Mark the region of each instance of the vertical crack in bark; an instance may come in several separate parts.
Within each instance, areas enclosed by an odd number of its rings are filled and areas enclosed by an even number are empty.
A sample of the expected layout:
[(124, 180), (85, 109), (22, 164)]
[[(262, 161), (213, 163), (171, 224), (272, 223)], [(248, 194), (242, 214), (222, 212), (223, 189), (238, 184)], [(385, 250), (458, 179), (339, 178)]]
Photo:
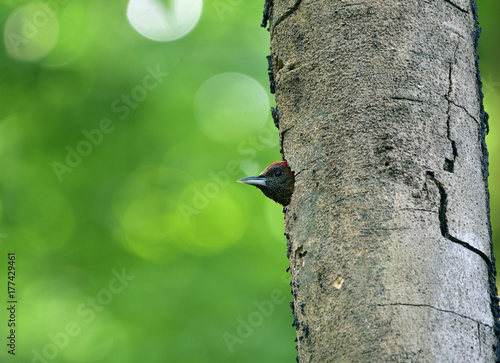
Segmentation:
[[(445, 158), (445, 162), (443, 168), (446, 171), (452, 173), (454, 172), (454, 165), (455, 161), (458, 156), (458, 153), (455, 140), (451, 139), (451, 106), (452, 102), (450, 101), (451, 97), (452, 89), (453, 86), (452, 79), (453, 63), (449, 63), (449, 72), (448, 76), (449, 80), (449, 85), (447, 94), (445, 97), (448, 102), (447, 109), (447, 120), (446, 124), (447, 130), (447, 137), (451, 144), (453, 156), (453, 159)], [(456, 55), (456, 50), (455, 53)], [(454, 58), (455, 60), (455, 55)]]
[(438, 215), (439, 215), (440, 227), (442, 236), (449, 240), (453, 242), (461, 245), (473, 252), (477, 254), (490, 266), (491, 262), (489, 258), (485, 253), (478, 249), (472, 246), (468, 243), (461, 240), (453, 236), (449, 233), (449, 229), (447, 215), (447, 209), (448, 197), (445, 189), (442, 183), (436, 179), (434, 172), (430, 171), (427, 171), (427, 176), (434, 182), (438, 189), (440, 197), (440, 203)]
[[(285, 160), (284, 151), (283, 149), (284, 137), (287, 132), (293, 128), (294, 128), (294, 125), (292, 125), (292, 126), (286, 129), (279, 132), (279, 136), (280, 154), (282, 155), (282, 159)], [(294, 175), (297, 176), (298, 174)]]
[(481, 323), (477, 322), (477, 330), (478, 338), (479, 352), (479, 356), (482, 356), (482, 352), (481, 339), (481, 335), (480, 324)]

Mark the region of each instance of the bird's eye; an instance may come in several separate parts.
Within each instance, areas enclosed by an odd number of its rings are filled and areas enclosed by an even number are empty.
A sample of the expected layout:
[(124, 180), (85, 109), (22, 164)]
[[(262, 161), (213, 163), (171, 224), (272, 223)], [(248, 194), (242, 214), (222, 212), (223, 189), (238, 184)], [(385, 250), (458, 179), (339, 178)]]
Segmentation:
[(281, 175), (283, 174), (282, 170), (278, 169), (274, 172), (274, 176), (277, 177), (283, 176)]

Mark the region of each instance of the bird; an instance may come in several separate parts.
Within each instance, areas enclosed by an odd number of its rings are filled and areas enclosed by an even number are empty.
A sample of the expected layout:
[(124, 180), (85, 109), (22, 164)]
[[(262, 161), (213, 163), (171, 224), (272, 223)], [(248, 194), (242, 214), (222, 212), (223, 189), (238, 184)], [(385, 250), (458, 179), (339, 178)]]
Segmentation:
[(263, 170), (258, 176), (253, 176), (247, 177), (237, 180), (238, 182), (255, 186), (262, 191), (265, 196), (283, 206), (290, 204), (291, 199), (294, 189), (294, 184), (295, 180), (294, 173), (288, 165), (287, 161), (276, 161)]

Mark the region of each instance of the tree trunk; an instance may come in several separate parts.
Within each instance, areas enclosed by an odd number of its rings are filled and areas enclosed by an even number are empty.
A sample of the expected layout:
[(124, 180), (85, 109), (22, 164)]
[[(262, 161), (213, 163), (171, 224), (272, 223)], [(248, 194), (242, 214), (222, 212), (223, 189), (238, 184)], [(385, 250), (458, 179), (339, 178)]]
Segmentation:
[(263, 26), (268, 19), (271, 38), (270, 77), (278, 108), (272, 112), (279, 126), (283, 155), (296, 175), (295, 189), (290, 206), (284, 209), (299, 362), (494, 362), (498, 356), (499, 314), (489, 216), (487, 152), (484, 140), (487, 127), (487, 116), (484, 111), (476, 51), (479, 34), (475, 1), (465, 0), (391, 1), (267, 0)]

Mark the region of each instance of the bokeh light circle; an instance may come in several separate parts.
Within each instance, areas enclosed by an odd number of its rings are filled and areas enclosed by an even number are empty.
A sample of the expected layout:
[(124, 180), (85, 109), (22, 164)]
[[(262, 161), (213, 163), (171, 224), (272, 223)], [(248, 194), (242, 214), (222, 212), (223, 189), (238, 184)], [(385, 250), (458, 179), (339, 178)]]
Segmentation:
[(202, 131), (213, 140), (224, 143), (238, 142), (249, 134), (254, 133), (264, 126), (269, 115), (269, 101), (266, 91), (255, 79), (240, 73), (223, 73), (209, 79), (201, 85), (196, 94), (194, 106), (196, 119)]
[(8, 54), (17, 59), (25, 61), (36, 61), (46, 56), (54, 47), (58, 41), (59, 33), (59, 22), (56, 13), (44, 3), (35, 3), (23, 6), (17, 9), (10, 15), (5, 24), (4, 31), (4, 41)]
[(156, 41), (172, 41), (180, 38), (188, 34), (196, 25), (201, 15), (203, 5), (202, 0), (130, 0), (127, 9), (127, 18), (134, 29), (143, 36)]

